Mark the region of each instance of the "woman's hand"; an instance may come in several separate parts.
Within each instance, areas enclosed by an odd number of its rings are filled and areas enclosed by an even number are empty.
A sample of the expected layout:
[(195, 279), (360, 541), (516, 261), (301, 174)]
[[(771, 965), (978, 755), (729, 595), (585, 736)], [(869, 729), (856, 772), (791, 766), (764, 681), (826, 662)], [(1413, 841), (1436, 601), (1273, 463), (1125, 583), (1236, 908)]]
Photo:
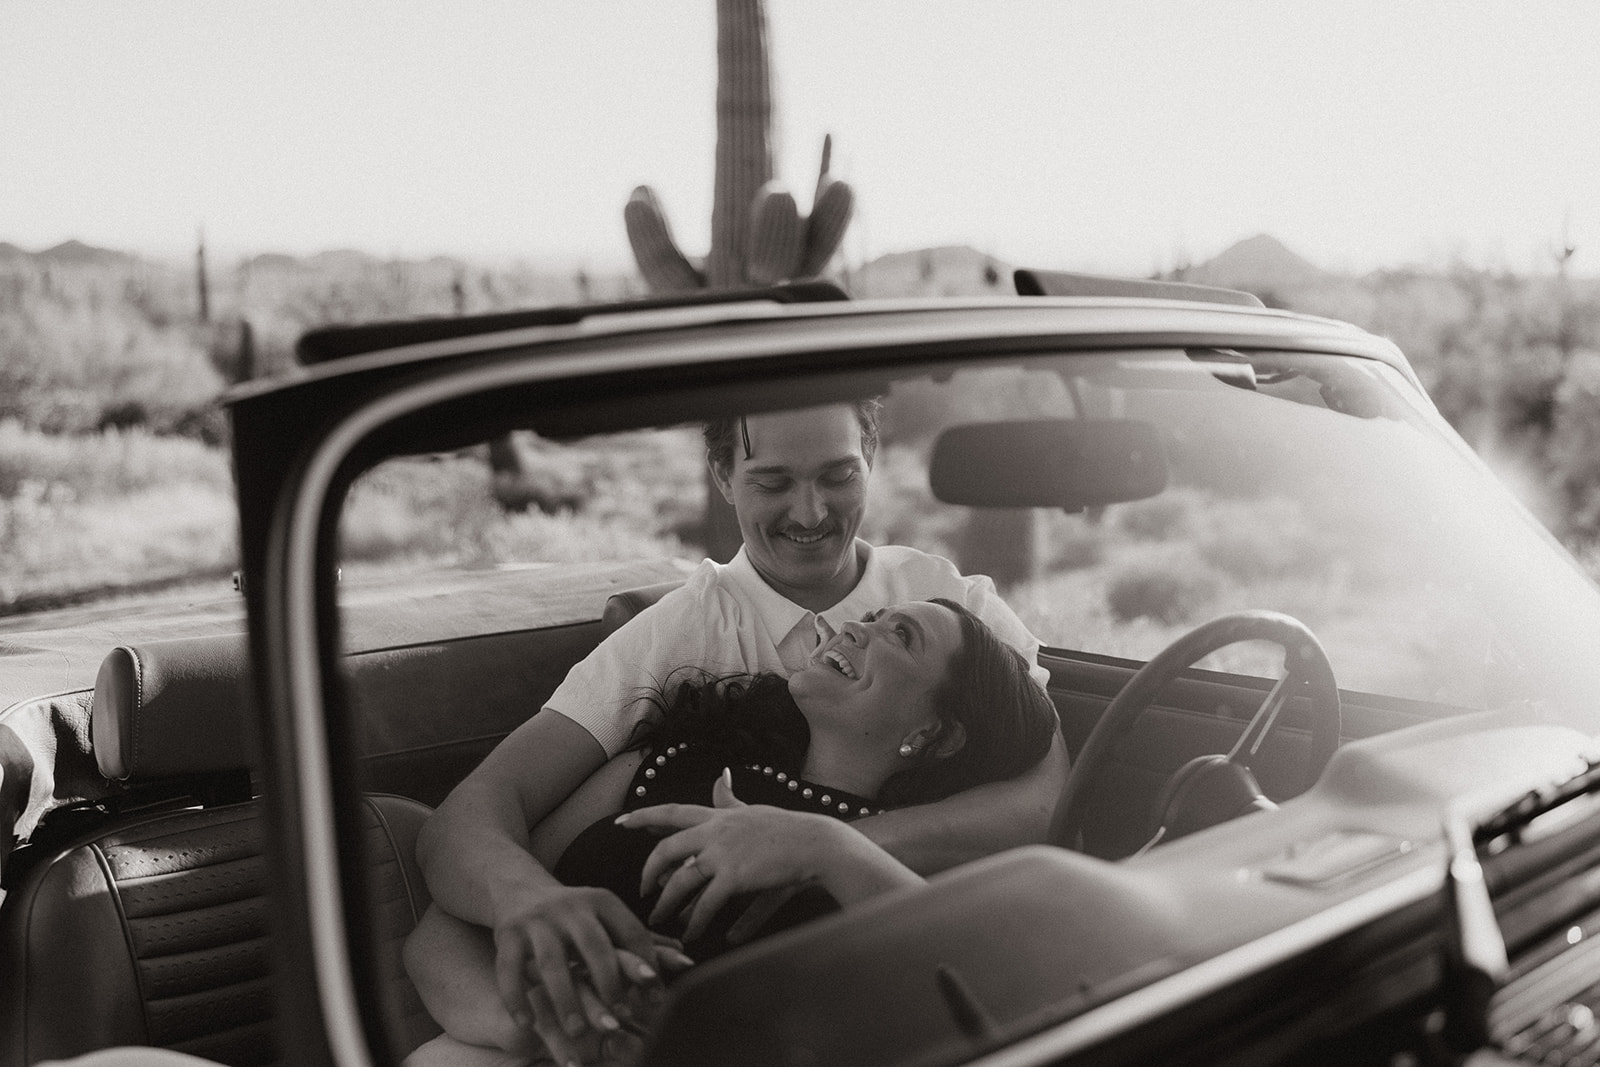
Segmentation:
[(618, 818), (619, 825), (670, 834), (654, 848), (642, 871), (641, 893), (647, 895), (659, 885), (661, 893), (650, 922), (688, 911), (685, 940), (695, 940), (730, 899), (743, 893), (821, 883), (842, 905), (891, 887), (921, 880), (846, 824), (826, 815), (796, 812), (764, 805), (745, 805), (734, 796), (729, 772), (725, 771), (713, 788), (714, 807), (670, 804), (636, 810)]
[(553, 885), (511, 913), (493, 929), (496, 985), (507, 1011), (519, 1028), (536, 1034), (560, 1064), (591, 1062), (600, 1038), (621, 1033), (644, 1004), (660, 998), (660, 966), (687, 966), (687, 959), (674, 945), (660, 943), (614, 894), (602, 889)]

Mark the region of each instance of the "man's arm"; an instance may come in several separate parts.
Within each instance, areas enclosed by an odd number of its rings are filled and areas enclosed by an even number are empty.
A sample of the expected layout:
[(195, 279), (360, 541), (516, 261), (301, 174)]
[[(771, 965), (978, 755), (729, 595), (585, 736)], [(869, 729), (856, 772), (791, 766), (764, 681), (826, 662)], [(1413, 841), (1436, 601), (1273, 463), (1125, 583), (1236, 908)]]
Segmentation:
[(851, 825), (916, 872), (927, 875), (1012, 847), (1044, 841), (1067, 775), (1068, 757), (1058, 730), (1044, 759), (1023, 775), (1007, 781), (982, 785), (934, 803), (913, 806), (858, 820)]
[(604, 763), (606, 753), (586, 729), (559, 713), (541, 711), (512, 732), (450, 794), (426, 822), (418, 838), (417, 856), (434, 900), (448, 913), (491, 929), (507, 909), (517, 906), (530, 893), (559, 884), (529, 853), (530, 830)]
[[(418, 840), (418, 858), (439, 909), (491, 931), (494, 986), (506, 1011), (520, 1030), (534, 1032), (561, 1062), (578, 1062), (578, 1046), (619, 1025), (610, 1012), (641, 985), (659, 985), (659, 974), (644, 962), (656, 958), (653, 936), (619, 898), (605, 889), (563, 886), (529, 852), (529, 830), (589, 780), (604, 761), (604, 751), (583, 726), (548, 708), (535, 715), (504, 740), (452, 793), (425, 824)], [(621, 798), (620, 787), (607, 802), (585, 789), (594, 819), (615, 810)], [(441, 966), (441, 960), (422, 960), (418, 967)], [(581, 977), (571, 968), (581, 963)]]

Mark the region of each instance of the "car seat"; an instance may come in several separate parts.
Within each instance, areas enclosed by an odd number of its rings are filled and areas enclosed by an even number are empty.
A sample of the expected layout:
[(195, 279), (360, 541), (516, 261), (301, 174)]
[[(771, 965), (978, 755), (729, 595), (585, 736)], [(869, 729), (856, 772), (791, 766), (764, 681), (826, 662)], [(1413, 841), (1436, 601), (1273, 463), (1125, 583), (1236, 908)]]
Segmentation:
[[(57, 830), (35, 834), (26, 863), (7, 874), (8, 890), (0, 922), (0, 1067), (14, 1067), (125, 1044), (161, 1047), (240, 1067), (278, 1063), (272, 992), (269, 913), (261, 838), (263, 807), (251, 786), (252, 759), (243, 683), (242, 648), (236, 636), (160, 642), (114, 649), (100, 667), (90, 711), (91, 746), (101, 774), (125, 787), (106, 801), (59, 815)], [(414, 856), (415, 838), (430, 809), (414, 799), (368, 793), (363, 812), (373, 894), (371, 909), (386, 994), (386, 1028), (401, 1055), (439, 1032), (404, 975), (400, 946), (430, 901)]]
[(661, 597), (684, 584), (683, 580), (670, 580), (652, 585), (617, 592), (608, 597), (602, 612), (602, 639), (613, 633), (640, 612), (657, 602)]

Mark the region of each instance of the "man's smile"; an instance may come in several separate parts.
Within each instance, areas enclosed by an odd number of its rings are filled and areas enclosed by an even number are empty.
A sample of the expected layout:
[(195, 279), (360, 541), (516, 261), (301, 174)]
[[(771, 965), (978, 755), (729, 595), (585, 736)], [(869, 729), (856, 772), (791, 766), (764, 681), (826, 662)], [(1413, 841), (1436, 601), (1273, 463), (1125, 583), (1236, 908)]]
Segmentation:
[(779, 531), (775, 536), (802, 546), (814, 544), (824, 540), (831, 536), (833, 531), (828, 529), (814, 531), (792, 530)]

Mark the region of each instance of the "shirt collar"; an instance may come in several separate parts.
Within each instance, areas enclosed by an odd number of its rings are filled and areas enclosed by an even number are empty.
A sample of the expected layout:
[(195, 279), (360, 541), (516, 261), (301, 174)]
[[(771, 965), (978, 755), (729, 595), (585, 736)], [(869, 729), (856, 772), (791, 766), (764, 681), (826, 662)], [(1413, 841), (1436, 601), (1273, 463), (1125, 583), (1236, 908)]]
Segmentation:
[[(778, 641), (813, 614), (778, 593), (759, 574), (749, 560), (745, 549), (742, 545), (726, 568), (727, 572), (739, 585), (769, 634)], [(836, 630), (846, 620), (859, 620), (866, 612), (884, 606), (881, 602), (884, 596), (880, 565), (870, 544), (857, 538), (855, 549), (865, 557), (862, 574), (853, 590), (834, 606), (820, 613)]]
[(745, 549), (742, 545), (733, 558), (726, 566), (726, 572), (739, 585), (748, 603), (754, 607), (757, 616), (774, 641), (778, 642), (809, 614), (807, 610), (787, 599), (771, 587), (758, 573), (749, 559)]

